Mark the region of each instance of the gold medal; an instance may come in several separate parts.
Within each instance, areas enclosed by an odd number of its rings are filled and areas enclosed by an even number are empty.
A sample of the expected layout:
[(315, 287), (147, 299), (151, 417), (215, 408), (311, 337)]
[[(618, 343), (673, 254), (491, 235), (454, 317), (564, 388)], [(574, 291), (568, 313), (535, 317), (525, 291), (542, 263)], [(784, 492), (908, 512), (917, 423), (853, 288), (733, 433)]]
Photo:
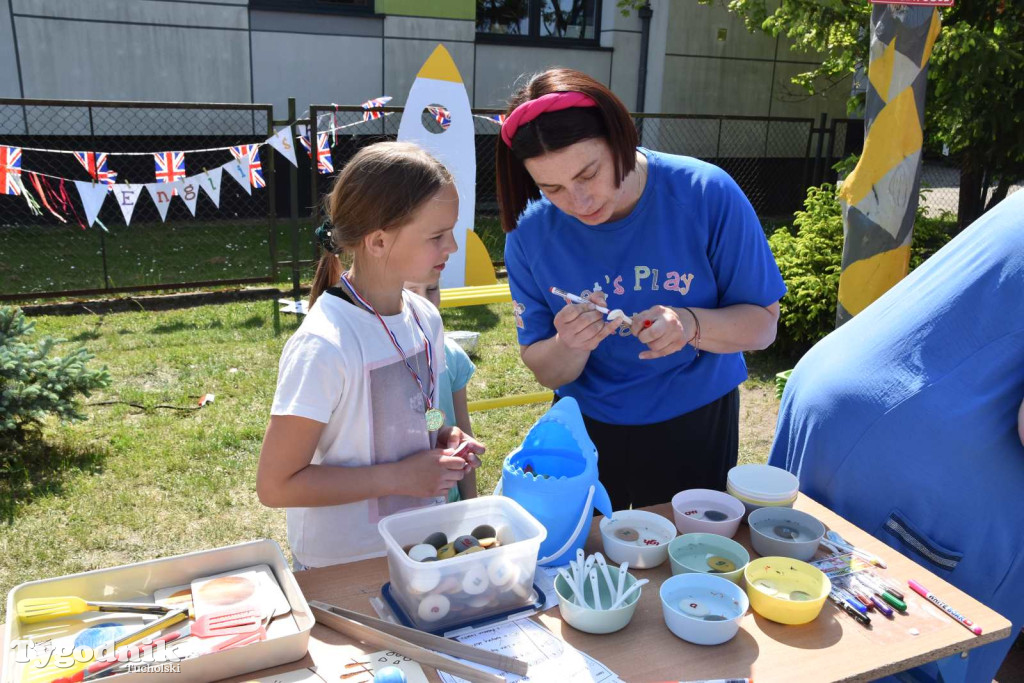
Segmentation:
[(444, 412), (436, 408), (430, 408), (425, 412), (425, 417), (427, 429), (432, 432), (440, 429), (444, 424), (445, 416)]

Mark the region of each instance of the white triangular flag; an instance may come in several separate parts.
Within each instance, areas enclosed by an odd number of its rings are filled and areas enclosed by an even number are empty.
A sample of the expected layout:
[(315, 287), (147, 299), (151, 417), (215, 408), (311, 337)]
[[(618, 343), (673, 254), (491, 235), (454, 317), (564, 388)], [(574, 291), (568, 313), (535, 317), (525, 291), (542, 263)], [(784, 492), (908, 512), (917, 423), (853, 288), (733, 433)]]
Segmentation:
[(74, 181), (80, 195), (88, 225), (91, 227), (95, 222), (100, 209), (106, 197), (110, 187), (105, 183), (98, 183), (87, 181)]
[(144, 186), (140, 185), (118, 184), (112, 187), (112, 193), (121, 210), (125, 220), (126, 225), (130, 225), (130, 220), (139, 196)]
[(247, 193), (251, 195), (251, 187), (249, 177), (249, 164), (248, 159), (237, 159), (226, 163), (221, 166), (232, 178), (236, 180), (239, 184)]
[(273, 136), (267, 139), (266, 143), (270, 145), (279, 152), (292, 164), (297, 167), (292, 131), (291, 126), (278, 129)]
[(218, 167), (214, 169), (195, 176), (196, 179), (218, 209), (219, 207), (220, 188), (222, 175), (222, 168)]
[(196, 214), (196, 206), (199, 194), (199, 188), (202, 176), (192, 176), (179, 181), (178, 193), (189, 209), (194, 218)]
[(178, 186), (179, 182), (173, 183), (152, 183), (145, 185), (150, 194), (159, 211), (162, 221), (165, 221), (169, 205)]

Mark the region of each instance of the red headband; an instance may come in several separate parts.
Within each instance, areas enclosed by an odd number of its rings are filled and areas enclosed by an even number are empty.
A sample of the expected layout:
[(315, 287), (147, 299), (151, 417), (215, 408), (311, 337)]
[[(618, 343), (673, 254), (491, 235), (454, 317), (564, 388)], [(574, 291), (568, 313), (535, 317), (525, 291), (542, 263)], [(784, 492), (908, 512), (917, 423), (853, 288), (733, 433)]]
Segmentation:
[(512, 140), (519, 127), (532, 121), (542, 114), (549, 112), (558, 111), (574, 107), (594, 107), (598, 106), (596, 101), (589, 96), (578, 91), (548, 93), (536, 99), (525, 102), (517, 107), (506, 119), (501, 129), (501, 136), (507, 146), (511, 148)]

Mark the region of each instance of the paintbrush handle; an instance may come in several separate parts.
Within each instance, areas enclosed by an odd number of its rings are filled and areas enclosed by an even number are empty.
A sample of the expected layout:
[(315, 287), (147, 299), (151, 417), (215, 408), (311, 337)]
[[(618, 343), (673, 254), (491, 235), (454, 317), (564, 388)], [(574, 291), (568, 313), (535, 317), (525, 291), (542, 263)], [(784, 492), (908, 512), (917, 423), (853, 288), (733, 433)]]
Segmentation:
[[(389, 622), (314, 600), (309, 603), (317, 621), (342, 633), (352, 634), (335, 626), (348, 627), (351, 623), (413, 647), (435, 656), (442, 660), (440, 664), (424, 661), (428, 665), (444, 670), (468, 680), (475, 680), (451, 668), (452, 660), (438, 656), (432, 650), (521, 676), (527, 676), (529, 663), (512, 657), (502, 655)], [(474, 679), (487, 683), (504, 681), (503, 677), (495, 677), (474, 667), (467, 667), (473, 672), (488, 677)], [(391, 642), (382, 645), (392, 649)], [(404, 653), (414, 659), (418, 657)]]

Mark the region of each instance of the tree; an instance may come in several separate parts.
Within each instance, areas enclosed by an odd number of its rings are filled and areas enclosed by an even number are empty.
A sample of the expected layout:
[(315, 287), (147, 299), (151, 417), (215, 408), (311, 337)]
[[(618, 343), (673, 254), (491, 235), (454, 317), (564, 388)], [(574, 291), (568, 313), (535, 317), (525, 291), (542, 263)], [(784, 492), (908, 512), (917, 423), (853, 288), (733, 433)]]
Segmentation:
[[(1007, 0), (959, 0), (953, 8), (942, 8), (942, 31), (935, 45), (928, 72), (929, 87), (925, 110), (925, 122), (934, 150), (944, 147), (962, 159), (958, 218), (961, 229), (1005, 196), (1012, 183), (1024, 177), (1024, 3)], [(867, 3), (841, 0), (785, 0), (772, 12), (762, 0), (728, 0), (726, 7), (743, 18), (748, 30), (789, 37), (795, 50), (821, 55), (822, 65), (794, 77), (793, 81), (812, 94), (838, 82), (868, 62), (871, 6)], [(850, 97), (849, 111), (859, 110), (864, 93)], [(996, 188), (988, 207), (983, 202), (993, 184)], [(698, 0), (706, 5), (716, 0)]]

